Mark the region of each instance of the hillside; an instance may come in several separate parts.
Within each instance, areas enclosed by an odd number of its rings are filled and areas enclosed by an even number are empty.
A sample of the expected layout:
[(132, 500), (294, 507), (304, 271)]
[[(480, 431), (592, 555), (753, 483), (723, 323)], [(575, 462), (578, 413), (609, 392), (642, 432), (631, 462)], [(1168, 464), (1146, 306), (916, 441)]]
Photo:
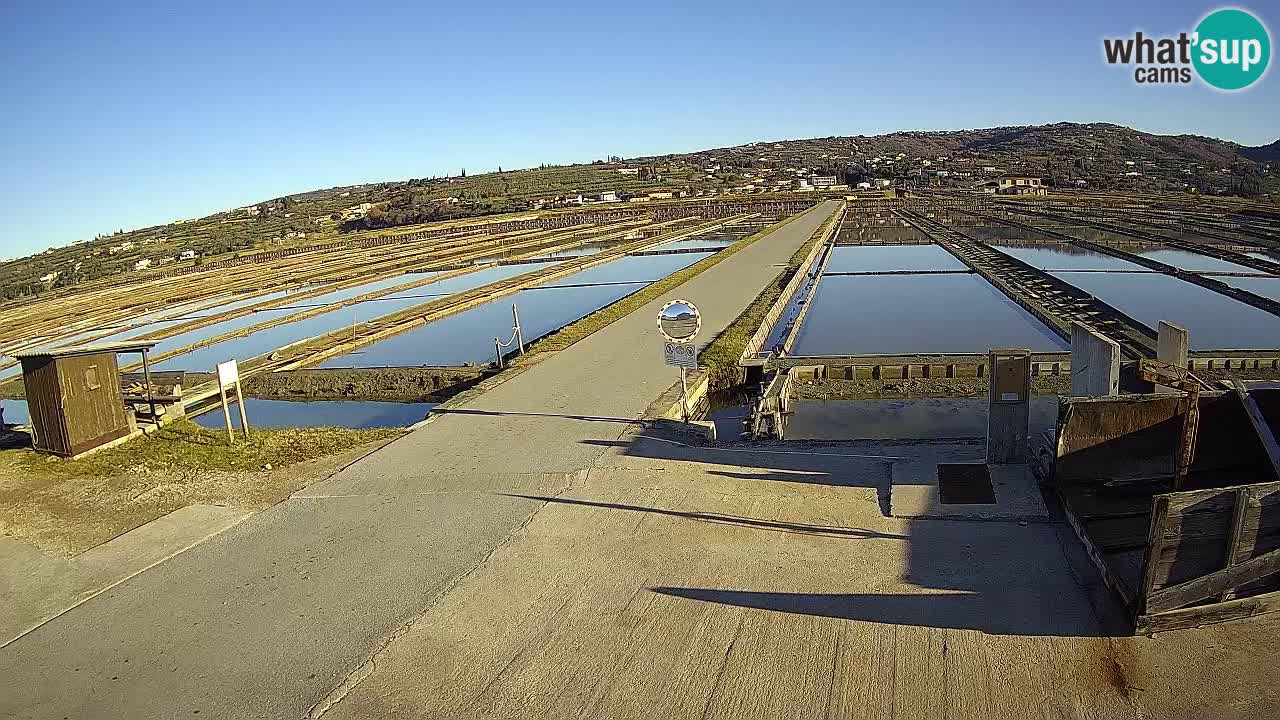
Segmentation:
[(818, 167), (859, 177), (874, 176), (955, 185), (981, 178), (984, 166), (1002, 172), (1043, 175), (1052, 185), (1138, 191), (1181, 191), (1256, 197), (1280, 191), (1280, 177), (1264, 165), (1277, 159), (1280, 141), (1256, 149), (1213, 138), (1190, 135), (1154, 135), (1109, 123), (1040, 125), (949, 131), (905, 131), (876, 136), (850, 136), (758, 143), (651, 159), (760, 168), (783, 166)]
[(1241, 155), (1259, 163), (1272, 163), (1280, 161), (1280, 139), (1267, 145), (1256, 147), (1242, 147), (1239, 151)]
[(814, 175), (835, 176), (838, 183), (851, 185), (881, 179), (908, 186), (934, 185), (963, 188), (1003, 173), (1039, 174), (1052, 186), (1100, 190), (1184, 192), (1237, 195), (1275, 201), (1280, 195), (1280, 141), (1256, 148), (1211, 138), (1189, 135), (1155, 135), (1112, 124), (1060, 124), (947, 131), (916, 131), (756, 143), (689, 153), (630, 159), (612, 157), (592, 163), (494, 172), (332, 188), (278, 198), (200, 218), (102, 236), (0, 264), (0, 300), (12, 300), (121, 273), (196, 264), (209, 257), (233, 255), (256, 249), (322, 242), (353, 233), (380, 232), (410, 224), (588, 202), (593, 194), (612, 193), (620, 199), (662, 190), (690, 196), (796, 190)]

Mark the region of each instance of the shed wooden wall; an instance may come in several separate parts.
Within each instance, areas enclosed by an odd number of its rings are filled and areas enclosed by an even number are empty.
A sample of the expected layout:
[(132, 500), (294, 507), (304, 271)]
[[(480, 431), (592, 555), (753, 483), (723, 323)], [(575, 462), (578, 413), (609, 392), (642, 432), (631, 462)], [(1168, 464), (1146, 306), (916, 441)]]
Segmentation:
[[(66, 419), (66, 427), (68, 454), (77, 454), (128, 434), (130, 430), (122, 399), (117, 362), (115, 352), (90, 355), (79, 355), (57, 358), (56, 362), (61, 385), (63, 409)], [(90, 371), (96, 378), (95, 388), (87, 382)]]
[(62, 414), (61, 391), (57, 365), (54, 360), (48, 357), (22, 360), (25, 390), (31, 424), (34, 433), (33, 446), (36, 450), (67, 456), (69, 445)]

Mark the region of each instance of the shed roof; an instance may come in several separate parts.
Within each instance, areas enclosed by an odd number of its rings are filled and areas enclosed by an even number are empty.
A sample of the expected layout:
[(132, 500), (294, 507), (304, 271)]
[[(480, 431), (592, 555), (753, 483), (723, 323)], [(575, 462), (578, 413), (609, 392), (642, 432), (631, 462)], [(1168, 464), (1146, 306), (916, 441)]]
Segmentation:
[(56, 347), (13, 353), (12, 357), (19, 359), (51, 358), (106, 353), (137, 352), (151, 349), (158, 343), (154, 341), (136, 340), (110, 343)]

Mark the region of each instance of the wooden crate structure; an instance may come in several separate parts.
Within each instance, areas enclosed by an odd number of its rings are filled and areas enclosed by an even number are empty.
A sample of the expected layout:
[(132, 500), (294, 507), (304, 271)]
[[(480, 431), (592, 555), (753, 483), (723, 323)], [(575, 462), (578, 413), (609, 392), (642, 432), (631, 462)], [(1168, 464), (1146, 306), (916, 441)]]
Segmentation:
[(1199, 401), (1201, 416), (1197, 452), (1184, 488), (1170, 488), (1181, 422), (1177, 395), (1153, 395), (1100, 398), (1063, 398), (1060, 404), (1055, 453), (1051, 476), (1069, 521), (1106, 582), (1124, 604), (1136, 635), (1237, 619), (1280, 609), (1280, 492), (1274, 427), (1280, 426), (1280, 391), (1204, 392)]
[(117, 353), (149, 350), (155, 344), (147, 341), (106, 345), (73, 346), (15, 354), (21, 361), (34, 447), (38, 451), (65, 457), (74, 457), (131, 434), (134, 429), (131, 413), (127, 413), (122, 396)]

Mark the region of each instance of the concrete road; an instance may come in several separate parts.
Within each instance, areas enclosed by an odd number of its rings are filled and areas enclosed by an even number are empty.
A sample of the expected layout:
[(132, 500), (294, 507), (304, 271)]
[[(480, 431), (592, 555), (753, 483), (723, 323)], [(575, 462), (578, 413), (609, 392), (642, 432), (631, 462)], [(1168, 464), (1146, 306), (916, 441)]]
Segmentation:
[[(96, 597), (0, 650), (0, 718), (168, 717), (303, 718), (336, 689), (359, 680), (374, 667), (366, 661), (483, 561), (552, 497), (565, 491), (627, 432), (649, 404), (674, 381), (673, 370), (661, 366), (655, 321), (660, 301), (638, 311), (485, 394), (465, 408), (403, 438), (300, 495), (246, 521), (231, 530)], [(704, 332), (711, 336), (727, 325), (779, 271), (785, 262), (839, 205), (829, 201), (681, 287), (674, 294), (693, 300), (704, 310)]]
[(371, 672), (328, 709), (324, 720), (383, 718), (758, 718), (762, 719), (939, 718), (1174, 719), (1275, 717), (1280, 704), (1276, 676), (1278, 615), (1145, 639), (1116, 636), (1105, 590), (1066, 523), (908, 520), (883, 516), (880, 502), (901, 462), (967, 462), (984, 457), (984, 443), (888, 443), (690, 448), (628, 434), (581, 482), (553, 498), (532, 519), (374, 659)]

